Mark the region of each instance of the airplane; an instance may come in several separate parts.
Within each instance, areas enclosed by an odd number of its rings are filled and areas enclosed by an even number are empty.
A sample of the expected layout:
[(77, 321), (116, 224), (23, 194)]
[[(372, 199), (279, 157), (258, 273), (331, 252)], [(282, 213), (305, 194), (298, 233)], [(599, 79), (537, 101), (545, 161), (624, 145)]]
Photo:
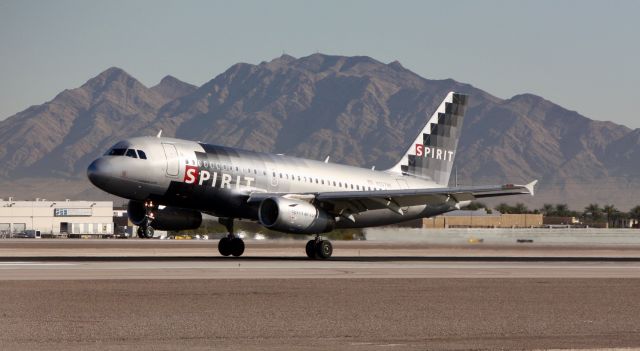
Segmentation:
[(233, 226), (235, 220), (254, 221), (271, 230), (287, 233), (316, 236), (305, 245), (306, 255), (312, 259), (326, 259), (332, 256), (333, 248), (331, 242), (322, 238), (322, 234), (341, 228), (361, 228), (386, 225), (433, 216), (462, 208), (475, 199), (524, 194), (534, 195), (535, 181), (525, 185), (448, 186), (459, 140), (463, 119), (468, 103), (468, 96), (450, 91), (395, 166), (382, 171), (320, 161), (251, 151), (161, 136), (135, 137), (117, 143), (102, 156), (91, 163), (87, 170), (88, 179), (97, 187), (111, 194), (128, 199), (128, 216), (138, 227), (138, 237), (151, 239), (154, 230), (172, 230), (193, 229), (200, 226), (203, 213), (217, 217), (229, 233), (218, 242), (219, 253), (224, 256), (242, 256), (246, 244), (234, 233)]

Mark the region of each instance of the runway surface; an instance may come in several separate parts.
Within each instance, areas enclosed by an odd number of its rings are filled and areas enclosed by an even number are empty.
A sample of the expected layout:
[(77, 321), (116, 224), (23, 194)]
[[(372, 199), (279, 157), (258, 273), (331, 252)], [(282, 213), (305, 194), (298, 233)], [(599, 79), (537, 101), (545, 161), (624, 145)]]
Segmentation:
[(592, 248), (552, 248), (430, 247), (408, 244), (335, 243), (335, 260), (313, 261), (303, 258), (301, 241), (278, 243), (247, 243), (247, 258), (219, 258), (215, 253), (215, 242), (105, 241), (25, 241), (0, 241), (0, 349), (23, 350), (75, 349), (144, 350), (206, 349), (241, 350), (275, 350), (470, 349), (627, 348), (640, 347), (640, 260), (637, 248), (596, 247)]

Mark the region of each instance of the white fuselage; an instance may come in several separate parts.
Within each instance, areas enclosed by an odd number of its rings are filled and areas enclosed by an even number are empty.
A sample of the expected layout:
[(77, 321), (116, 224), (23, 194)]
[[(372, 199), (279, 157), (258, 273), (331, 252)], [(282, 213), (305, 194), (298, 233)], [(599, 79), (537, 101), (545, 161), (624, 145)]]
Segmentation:
[[(112, 194), (136, 201), (153, 200), (159, 204), (197, 210), (217, 216), (241, 219), (257, 220), (257, 206), (247, 203), (248, 196), (253, 193), (303, 194), (308, 193), (433, 188), (440, 187), (433, 182), (415, 177), (388, 172), (272, 154), (261, 153), (170, 138), (141, 137), (125, 140), (115, 145), (110, 152), (117, 155), (106, 155), (93, 162), (89, 169), (89, 177), (95, 185)], [(363, 227), (388, 224), (434, 215), (454, 209), (453, 204), (445, 202), (437, 205), (422, 205), (403, 208), (403, 215), (386, 209), (368, 211), (358, 214), (355, 221), (338, 221), (338, 227)], [(134, 150), (143, 151), (146, 158), (127, 156), (118, 150)]]

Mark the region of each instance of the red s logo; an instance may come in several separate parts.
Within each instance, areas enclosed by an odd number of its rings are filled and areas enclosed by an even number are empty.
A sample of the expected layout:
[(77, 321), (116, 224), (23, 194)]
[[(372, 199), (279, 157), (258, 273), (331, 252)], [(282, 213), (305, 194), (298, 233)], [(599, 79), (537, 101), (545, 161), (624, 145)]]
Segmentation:
[(424, 145), (422, 144), (416, 144), (416, 150), (415, 148), (416, 154), (416, 156), (422, 157), (424, 154)]
[(188, 184), (195, 184), (198, 179), (198, 168), (195, 166), (190, 166), (186, 165), (185, 170), (184, 182)]

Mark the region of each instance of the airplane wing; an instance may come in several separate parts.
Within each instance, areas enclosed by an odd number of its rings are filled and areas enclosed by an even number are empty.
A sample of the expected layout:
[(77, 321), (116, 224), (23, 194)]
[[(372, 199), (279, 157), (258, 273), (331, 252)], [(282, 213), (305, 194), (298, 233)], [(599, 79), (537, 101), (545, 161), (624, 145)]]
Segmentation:
[(477, 186), (442, 188), (420, 189), (403, 189), (368, 191), (348, 191), (305, 193), (252, 193), (248, 198), (247, 202), (258, 202), (267, 198), (280, 196), (309, 201), (314, 201), (332, 205), (333, 211), (338, 215), (347, 209), (351, 214), (378, 209), (388, 209), (402, 214), (402, 207), (430, 204), (441, 204), (450, 199), (457, 202), (489, 197), (528, 194), (533, 195), (537, 180), (525, 185), (518, 185), (510, 184), (495, 186)]

